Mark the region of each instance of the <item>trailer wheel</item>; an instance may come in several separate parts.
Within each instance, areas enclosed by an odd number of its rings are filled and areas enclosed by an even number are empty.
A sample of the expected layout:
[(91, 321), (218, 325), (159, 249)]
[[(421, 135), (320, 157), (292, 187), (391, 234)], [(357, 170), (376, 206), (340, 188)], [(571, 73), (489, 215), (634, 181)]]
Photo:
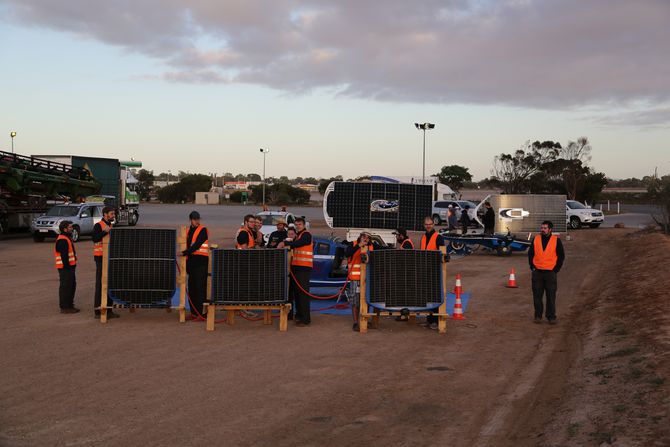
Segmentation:
[(459, 242), (451, 241), (450, 243), (451, 247), (453, 250), (458, 252), (464, 249), (465, 245), (463, 242)]
[(136, 213), (130, 213), (128, 219), (128, 225), (130, 226), (134, 226), (138, 223), (139, 217)]
[(570, 219), (570, 228), (573, 229), (580, 229), (582, 225), (580, 220), (578, 217), (574, 216), (573, 215)]
[(496, 251), (499, 256), (507, 256), (511, 255), (512, 251), (510, 246), (502, 245), (500, 245), (496, 247)]

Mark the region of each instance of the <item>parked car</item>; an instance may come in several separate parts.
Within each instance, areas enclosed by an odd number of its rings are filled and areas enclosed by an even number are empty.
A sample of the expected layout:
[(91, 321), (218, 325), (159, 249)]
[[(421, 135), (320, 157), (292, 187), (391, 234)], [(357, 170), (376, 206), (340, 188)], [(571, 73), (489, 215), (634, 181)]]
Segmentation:
[(476, 210), (477, 204), (464, 200), (443, 200), (441, 201), (437, 201), (433, 203), (433, 218), (436, 225), (440, 224), (447, 221), (447, 211), (450, 204), (456, 211), (456, 215), (457, 219), (460, 219), (462, 210), (467, 206), (469, 207), (468, 214), (471, 220), (474, 220), (476, 216)]
[(31, 226), (31, 232), (35, 242), (43, 242), (46, 237), (57, 237), (59, 233), (59, 223), (65, 219), (73, 222), (72, 240), (76, 242), (80, 237), (92, 234), (94, 225), (102, 219), (102, 210), (105, 205), (101, 202), (69, 204), (64, 204), (53, 206), (46, 214), (33, 219)]
[(602, 211), (590, 208), (579, 202), (574, 200), (566, 200), (566, 222), (570, 229), (578, 229), (585, 225), (587, 225), (592, 228), (598, 228), (604, 221), (604, 216)]

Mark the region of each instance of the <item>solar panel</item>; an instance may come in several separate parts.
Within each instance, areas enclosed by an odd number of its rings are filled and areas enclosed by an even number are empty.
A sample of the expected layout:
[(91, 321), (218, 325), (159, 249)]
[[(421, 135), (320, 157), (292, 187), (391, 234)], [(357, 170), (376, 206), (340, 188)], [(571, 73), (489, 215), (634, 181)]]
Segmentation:
[(328, 214), (333, 220), (333, 228), (365, 228), (394, 229), (401, 227), (411, 230), (422, 231), (423, 218), (432, 214), (432, 186), (408, 184), (363, 182), (334, 182), (333, 190), (328, 197), (326, 208)]
[(218, 249), (212, 251), (212, 287), (211, 300), (217, 304), (281, 304), (287, 302), (288, 290), (288, 258), (287, 251), (283, 249), (251, 250)]
[(169, 306), (176, 287), (176, 230), (166, 229), (124, 228), (116, 228), (110, 232), (109, 247), (108, 270), (108, 294), (117, 304), (150, 306), (155, 307), (165, 307)]
[(398, 309), (407, 308), (411, 310), (428, 309), (433, 309), (439, 306), (443, 301), (441, 253), (437, 251), (405, 250), (377, 250), (369, 253), (369, 261), (366, 267), (367, 295), (367, 302), (373, 306), (384, 309)]

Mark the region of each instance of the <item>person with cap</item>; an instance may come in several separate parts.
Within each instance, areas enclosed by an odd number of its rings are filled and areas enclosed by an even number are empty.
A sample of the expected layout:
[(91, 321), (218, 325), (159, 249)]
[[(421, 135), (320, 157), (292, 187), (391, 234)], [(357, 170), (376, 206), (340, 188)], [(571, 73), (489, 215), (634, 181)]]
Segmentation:
[(486, 210), (483, 216), (482, 221), (484, 225), (484, 235), (493, 235), (495, 226), (495, 213), (490, 202), (488, 201), (484, 203)]
[(256, 236), (254, 232), (255, 228), (255, 215), (249, 214), (244, 217), (244, 225), (238, 230), (236, 238), (236, 249), (253, 249), (255, 246)]
[(375, 250), (371, 240), (371, 233), (363, 231), (356, 240), (345, 249), (345, 256), (347, 257), (348, 277), (348, 296), (353, 318), (353, 330), (358, 332), (359, 328), (360, 296), (360, 284), (362, 256), (361, 250), (365, 247), (369, 252)]
[[(92, 236), (93, 246), (93, 254), (96, 267), (94, 303), (94, 318), (100, 318), (101, 313), (100, 309), (101, 303), (102, 275), (103, 239), (108, 236), (112, 228), (112, 222), (114, 222), (116, 210), (110, 206), (105, 206), (102, 210), (102, 220), (94, 225)], [(115, 313), (110, 309), (107, 313), (107, 318), (118, 318), (119, 314)]]
[(458, 221), (455, 209), (452, 205), (449, 205), (448, 208), (447, 212), (448, 232), (452, 232), (456, 231), (457, 227)]
[(56, 240), (54, 252), (55, 260), (55, 265), (59, 274), (59, 301), (60, 313), (65, 314), (72, 314), (77, 313), (81, 310), (73, 306), (76, 290), (76, 268), (77, 260), (76, 251), (71, 236), (73, 226), (71, 221), (64, 220), (59, 225), (59, 234)]
[(206, 298), (207, 281), (209, 262), (209, 237), (207, 228), (200, 224), (201, 217), (198, 211), (192, 211), (189, 215), (190, 224), (186, 239), (186, 250), (182, 251), (182, 255), (187, 257), (186, 264), (186, 272), (188, 276), (188, 297), (191, 310), (191, 315), (195, 319), (203, 315), (203, 304)]
[(411, 239), (408, 237), (407, 232), (404, 228), (398, 228), (394, 233), (396, 237), (397, 245), (398, 249), (415, 249), (414, 245)]
[(460, 221), (462, 228), (462, 234), (465, 235), (468, 233), (468, 228), (470, 224), (469, 210), (469, 206), (465, 205), (461, 212), (461, 216)]
[[(443, 238), (434, 228), (434, 222), (431, 216), (426, 216), (424, 219), (424, 226), (425, 232), (422, 236), (420, 244), (420, 250), (440, 250), (440, 247), (444, 246), (445, 242)], [(426, 327), (430, 329), (438, 329), (438, 317), (431, 314), (426, 318)]]
[(295, 219), (296, 238), (290, 241), (287, 240), (284, 245), (290, 248), (292, 252), (291, 263), (291, 280), (295, 289), (295, 295), (296, 305), (295, 318), (297, 326), (307, 326), (311, 323), (310, 306), (309, 286), (310, 278), (313, 266), (313, 241), (311, 233), (306, 228), (306, 223), (304, 217), (299, 217)]
[(556, 324), (556, 311), (555, 307), (557, 287), (557, 276), (563, 265), (565, 258), (564, 248), (558, 236), (552, 234), (553, 223), (549, 220), (541, 222), (540, 233), (534, 237), (533, 243), (529, 246), (528, 257), (529, 263), (532, 274), (532, 289), (534, 304), (534, 323), (541, 324), (544, 309), (542, 296), (546, 294), (546, 318), (550, 324)]
[(270, 234), (266, 248), (278, 248), (278, 245), (285, 240), (288, 236), (287, 229), (286, 231), (287, 226), (286, 222), (283, 218), (279, 218), (276, 223), (276, 227), (277, 229)]

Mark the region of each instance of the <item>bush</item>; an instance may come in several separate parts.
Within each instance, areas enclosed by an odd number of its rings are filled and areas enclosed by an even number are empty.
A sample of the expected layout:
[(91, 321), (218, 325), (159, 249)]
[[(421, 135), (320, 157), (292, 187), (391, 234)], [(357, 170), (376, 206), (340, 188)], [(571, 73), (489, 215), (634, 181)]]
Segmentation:
[[(297, 205), (310, 203), (309, 202), (311, 196), (309, 192), (292, 186), (287, 183), (277, 183), (272, 185), (266, 185), (266, 204), (275, 205)], [(251, 194), (250, 201), (257, 203), (262, 203), (262, 198), (263, 192), (262, 185), (251, 187)]]
[(183, 177), (179, 182), (160, 189), (157, 193), (158, 197), (161, 202), (168, 203), (193, 202), (195, 199), (195, 193), (199, 191), (209, 191), (211, 186), (211, 179), (209, 176), (201, 174), (191, 174)]
[(231, 192), (229, 199), (231, 202), (238, 203), (242, 203), (243, 193), (243, 191), (236, 191), (232, 193)]

